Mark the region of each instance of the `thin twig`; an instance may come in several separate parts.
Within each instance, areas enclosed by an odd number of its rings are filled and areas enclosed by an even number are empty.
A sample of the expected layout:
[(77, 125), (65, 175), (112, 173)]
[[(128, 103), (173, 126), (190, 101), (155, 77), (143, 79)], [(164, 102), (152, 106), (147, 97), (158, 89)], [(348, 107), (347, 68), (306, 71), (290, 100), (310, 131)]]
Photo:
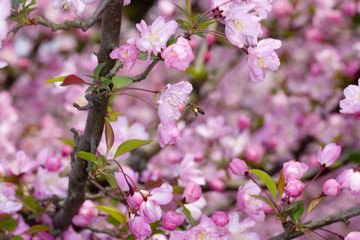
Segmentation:
[(132, 78), (133, 82), (140, 82), (140, 81), (145, 79), (154, 66), (159, 62), (159, 59), (155, 59), (141, 74), (137, 75)]
[(123, 201), (123, 199), (110, 192), (105, 188), (99, 184), (99, 183), (94, 180), (90, 180), (91, 183), (100, 190), (106, 195), (114, 199), (119, 201)]
[(40, 16), (36, 17), (35, 20), (36, 24), (37, 24), (49, 27), (54, 31), (61, 30), (66, 30), (70, 28), (78, 28), (85, 32), (86, 31), (96, 22), (103, 11), (108, 5), (112, 0), (103, 0), (99, 5), (90, 18), (86, 21), (84, 21), (80, 19), (76, 19), (72, 21), (68, 20), (60, 24), (54, 23)]
[(107, 234), (113, 237), (117, 238), (119, 237), (116, 231), (115, 230), (107, 229), (99, 229), (89, 226), (84, 228), (87, 229), (88, 229), (92, 231), (92, 232), (101, 233)]

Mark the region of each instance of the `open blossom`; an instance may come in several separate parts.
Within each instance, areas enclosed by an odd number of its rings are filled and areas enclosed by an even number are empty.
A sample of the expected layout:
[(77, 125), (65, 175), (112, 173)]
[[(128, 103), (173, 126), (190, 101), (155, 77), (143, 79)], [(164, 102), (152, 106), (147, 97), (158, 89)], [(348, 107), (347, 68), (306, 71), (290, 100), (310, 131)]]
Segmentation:
[(136, 46), (139, 50), (148, 52), (148, 56), (147, 58), (146, 65), (148, 65), (152, 51), (156, 55), (162, 51), (162, 49), (166, 48), (166, 44), (169, 39), (175, 32), (178, 26), (177, 22), (173, 20), (166, 23), (164, 17), (159, 16), (153, 23), (151, 26), (147, 26), (146, 22), (143, 20), (138, 24), (136, 24), (136, 27), (141, 34), (141, 38), (133, 38), (128, 40), (128, 43)]
[(3, 182), (0, 186), (0, 214), (6, 213), (9, 214), (13, 214), (22, 209), (23, 205), (21, 202), (16, 201), (15, 189), (11, 187), (12, 186), (4, 183)]
[(320, 164), (321, 165), (325, 165), (325, 167), (328, 167), (335, 163), (335, 161), (339, 158), (341, 151), (341, 146), (334, 144), (336, 143), (330, 143), (332, 144), (328, 144), (322, 149), (321, 147), (318, 151), (318, 161)]
[(248, 13), (256, 6), (253, 4), (247, 4), (245, 5), (237, 6), (232, 9), (230, 13), (226, 16), (225, 21), (226, 21), (225, 32), (226, 36), (230, 43), (242, 49), (245, 45), (253, 45), (257, 44), (257, 37), (263, 33), (261, 31), (260, 18)]
[(2, 45), (1, 41), (2, 42), (6, 37), (8, 32), (8, 29), (6, 19), (10, 14), (11, 10), (11, 1), (9, 0), (3, 0), (1, 1), (0, 2), (0, 6), (1, 10), (0, 15), (0, 49)]
[(350, 232), (349, 234), (345, 236), (344, 240), (356, 240), (360, 239), (360, 232)]
[(239, 222), (239, 214), (236, 212), (230, 212), (229, 215), (229, 222), (226, 228), (228, 230), (228, 234), (227, 234), (221, 239), (225, 240), (242, 239), (256, 240), (260, 240), (260, 236), (257, 233), (253, 232), (248, 232), (248, 228), (255, 226), (256, 223), (255, 220), (248, 218), (244, 219), (243, 221)]
[(190, 46), (187, 40), (182, 37), (179, 37), (176, 43), (171, 45), (164, 50), (161, 55), (165, 60), (165, 63), (167, 67), (173, 67), (180, 71), (185, 71), (190, 64), (194, 59), (194, 55)]
[(136, 61), (137, 57), (137, 50), (135, 46), (129, 44), (126, 44), (122, 45), (118, 48), (114, 49), (110, 54), (110, 58), (115, 59), (119, 59), (125, 66), (128, 72), (130, 72)]
[(166, 146), (164, 145), (171, 144), (175, 144), (179, 138), (180, 136), (180, 132), (175, 122), (174, 122), (171, 121), (164, 124), (163, 124), (160, 122), (158, 126), (158, 138), (159, 144), (162, 148)]
[(336, 179), (336, 180), (344, 191), (352, 194), (356, 197), (358, 202), (360, 202), (360, 173), (359, 169), (345, 169)]
[(354, 85), (352, 84), (346, 87), (344, 90), (345, 99), (341, 100), (340, 103), (340, 112), (346, 114), (351, 114), (360, 112), (360, 78), (358, 81), (358, 85)]
[(261, 192), (261, 190), (254, 182), (250, 181), (243, 186), (240, 186), (237, 193), (237, 202), (241, 210), (242, 210), (252, 216), (255, 220), (259, 221), (263, 221), (265, 217), (264, 211), (262, 210), (264, 203), (264, 202), (251, 196), (252, 195), (259, 195)]
[[(267, 18), (267, 13), (271, 11), (272, 7), (272, 0), (247, 0), (245, 1), (249, 4), (254, 4), (256, 5), (254, 9), (255, 11), (261, 19), (263, 19)], [(238, 0), (236, 1), (240, 2), (242, 1)]]
[(290, 179), (294, 179), (299, 180), (304, 174), (308, 169), (308, 168), (307, 164), (293, 161), (289, 161), (283, 164), (283, 172), (284, 178), (286, 183), (290, 181)]
[(270, 39), (264, 39), (258, 42), (257, 47), (249, 47), (248, 50), (249, 55), (248, 58), (248, 64), (250, 77), (252, 81), (257, 82), (262, 81), (265, 77), (265, 68), (273, 70), (277, 70), (280, 65), (280, 61), (277, 55), (274, 51), (274, 49), (278, 49), (281, 45), (281, 41), (279, 40), (268, 38)]
[(219, 228), (212, 222), (211, 218), (207, 217), (206, 215), (202, 215), (201, 219), (199, 224), (187, 231), (174, 231), (170, 239), (174, 240), (187, 239), (215, 239), (221, 239), (220, 236), (221, 232)]
[(147, 197), (147, 199), (143, 201), (140, 207), (140, 214), (149, 222), (153, 222), (161, 219), (162, 213), (162, 209), (161, 211), (160, 205), (165, 205), (169, 203), (173, 198), (173, 194), (172, 193), (173, 189), (172, 186), (167, 183), (163, 183), (160, 187), (153, 189)]
[(131, 232), (135, 235), (135, 239), (138, 240), (143, 240), (147, 238), (152, 232), (149, 222), (143, 217), (141, 216), (136, 216), (135, 218), (130, 220), (129, 223), (129, 227)]
[(82, 227), (88, 226), (97, 215), (99, 210), (94, 208), (95, 204), (90, 200), (86, 200), (83, 204), (79, 210), (78, 214), (73, 217), (72, 222), (76, 225)]
[[(121, 190), (125, 192), (130, 190), (129, 185), (134, 188), (135, 187), (134, 184), (136, 185), (138, 183), (139, 175), (137, 172), (133, 171), (134, 170), (129, 167), (130, 166), (122, 165), (122, 168), (124, 172), (116, 171), (114, 174), (115, 177), (117, 181), (118, 185)], [(126, 178), (125, 180), (125, 176), (126, 174)]]
[(45, 169), (41, 167), (40, 167), (37, 172), (36, 179), (34, 186), (35, 189), (34, 196), (38, 198), (42, 198), (49, 197), (55, 194), (56, 195), (60, 197), (66, 197), (67, 193), (68, 179), (68, 177), (60, 177), (59, 173), (57, 172), (50, 172)]
[(162, 222), (162, 227), (167, 230), (173, 230), (180, 226), (183, 223), (185, 219), (185, 215), (181, 214), (178, 214), (173, 211), (169, 211), (165, 214), (164, 214)]
[(188, 100), (191, 92), (193, 88), (189, 82), (185, 81), (180, 82), (172, 85), (168, 84), (162, 91), (160, 95), (158, 95), (156, 102), (158, 105), (158, 113), (161, 123), (165, 124), (166, 123), (180, 118), (181, 114), (179, 109), (184, 106), (184, 105)]
[(89, 4), (94, 2), (97, 0), (53, 0), (52, 4), (53, 8), (58, 9), (65, 11), (72, 11), (79, 16), (82, 16), (83, 13), (87, 4)]

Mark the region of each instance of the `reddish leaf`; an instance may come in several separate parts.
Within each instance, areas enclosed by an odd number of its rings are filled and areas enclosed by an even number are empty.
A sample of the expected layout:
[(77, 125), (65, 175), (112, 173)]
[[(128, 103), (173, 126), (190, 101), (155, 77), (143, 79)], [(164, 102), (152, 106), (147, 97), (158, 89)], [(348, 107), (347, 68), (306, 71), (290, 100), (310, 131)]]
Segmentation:
[(108, 120), (109, 119), (104, 119), (106, 120), (105, 125), (105, 136), (106, 140), (107, 152), (109, 152), (113, 145), (114, 141), (114, 132), (111, 125)]
[(76, 84), (83, 84), (86, 82), (77, 76), (72, 74), (68, 76), (64, 79), (64, 80), (62, 84), (59, 86), (66, 86)]

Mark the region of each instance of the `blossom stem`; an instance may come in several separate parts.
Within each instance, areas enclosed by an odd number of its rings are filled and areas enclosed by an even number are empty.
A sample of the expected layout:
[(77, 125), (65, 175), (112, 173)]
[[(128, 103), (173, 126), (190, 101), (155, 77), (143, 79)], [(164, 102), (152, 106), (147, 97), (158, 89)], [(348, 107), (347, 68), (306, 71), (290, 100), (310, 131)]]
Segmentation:
[(344, 239), (344, 236), (341, 235), (334, 232), (320, 227), (319, 229), (323, 231), (327, 232), (336, 236), (341, 239)]
[(307, 184), (306, 185), (303, 189), (303, 191), (312, 183), (316, 180), (325, 169), (326, 168), (325, 165), (322, 165), (319, 172), (315, 175), (313, 179)]
[(123, 88), (115, 89), (114, 90), (113, 92), (117, 92), (123, 90), (136, 90), (148, 92), (156, 94), (161, 93), (158, 91), (151, 90), (140, 88), (131, 87), (127, 88)]
[(140, 100), (146, 103), (150, 106), (157, 111), (157, 108), (155, 107), (151, 104), (145, 100), (141, 98), (131, 94), (125, 93), (120, 93), (122, 94), (118, 93), (111, 93), (108, 95), (124, 95), (131, 96)]

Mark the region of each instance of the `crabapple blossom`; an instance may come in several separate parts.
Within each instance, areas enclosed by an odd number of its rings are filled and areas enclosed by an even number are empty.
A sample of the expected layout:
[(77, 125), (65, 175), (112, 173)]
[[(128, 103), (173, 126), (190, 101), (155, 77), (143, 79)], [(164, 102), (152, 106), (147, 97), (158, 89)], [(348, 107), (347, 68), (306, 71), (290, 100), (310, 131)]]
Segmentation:
[[(256, 5), (254, 9), (255, 11), (261, 19), (266, 19), (267, 17), (268, 12), (270, 12), (272, 8), (272, 0), (247, 0), (245, 1), (249, 4), (254, 4)], [(240, 0), (236, 0), (241, 3), (241, 2)]]
[(354, 85), (352, 84), (346, 87), (344, 90), (345, 99), (341, 100), (340, 103), (340, 112), (346, 114), (351, 114), (360, 112), (360, 79), (358, 79), (358, 85)]
[(175, 144), (179, 138), (180, 136), (180, 132), (175, 122), (170, 121), (164, 124), (160, 122), (158, 126), (158, 137), (159, 145), (163, 148), (168, 144)]
[(23, 205), (22, 203), (17, 201), (16, 199), (15, 190), (12, 186), (11, 184), (1, 183), (0, 186), (0, 214), (4, 214), (5, 213), (9, 214), (13, 214), (17, 212), (22, 209)]
[(251, 46), (257, 44), (257, 37), (263, 33), (261, 31), (260, 18), (248, 13), (255, 8), (255, 4), (247, 4), (245, 5), (237, 6), (233, 8), (229, 14), (225, 18), (226, 23), (225, 28), (225, 32), (226, 36), (230, 43), (242, 49), (246, 44)]
[(353, 194), (356, 198), (359, 203), (360, 201), (360, 173), (359, 168), (355, 169), (347, 169), (342, 172), (336, 179), (336, 180), (340, 185), (342, 189), (346, 192)]
[(48, 171), (52, 172), (56, 172), (60, 169), (62, 165), (61, 158), (55, 155), (49, 155), (45, 161), (45, 167)]
[(179, 119), (181, 115), (179, 108), (185, 104), (189, 100), (189, 95), (193, 89), (191, 84), (185, 80), (180, 82), (172, 85), (168, 84), (161, 92), (157, 97), (156, 103), (158, 104), (158, 113), (161, 123), (165, 124), (173, 120)]
[(66, 197), (67, 192), (68, 178), (69, 177), (60, 177), (58, 173), (52, 172), (50, 172), (45, 169), (41, 167), (39, 167), (37, 172), (36, 179), (34, 186), (35, 192), (34, 191), (34, 196), (41, 198), (49, 197), (55, 194), (56, 195), (60, 197)]
[[(2, 41), (6, 38), (8, 31), (8, 24), (7, 26), (6, 18), (10, 15), (11, 11), (11, 0), (4, 0), (0, 2), (1, 13), (0, 14), (0, 49), (2, 46)], [(8, 64), (5, 62), (0, 60), (0, 68), (2, 68), (6, 66)]]
[(180, 180), (179, 186), (186, 186), (186, 183), (191, 181), (199, 185), (204, 185), (205, 183), (205, 178), (204, 174), (201, 170), (196, 168), (195, 159), (193, 158), (195, 158), (194, 154), (188, 153), (184, 156), (184, 157), (180, 164), (178, 169), (178, 173)]
[(189, 182), (188, 182), (186, 186), (182, 195), (186, 202), (187, 203), (189, 203), (197, 201), (202, 195), (202, 191), (201, 187), (197, 184), (191, 181)]
[(165, 60), (165, 65), (168, 67), (173, 67), (178, 70), (181, 71), (185, 71), (193, 60), (194, 60), (194, 56), (191, 48), (188, 42), (185, 38), (181, 37), (177, 38), (177, 42), (167, 47), (161, 54), (161, 55)]
[(72, 222), (76, 225), (82, 227), (88, 226), (97, 215), (99, 210), (94, 208), (94, 206), (97, 206), (90, 200), (86, 200), (83, 204), (79, 210), (78, 214), (73, 217)]
[(244, 114), (242, 114), (238, 117), (237, 122), (239, 129), (243, 130), (248, 128), (249, 127), (251, 123), (251, 119), (246, 115)]
[(132, 196), (128, 196), (127, 201), (128, 206), (132, 209), (134, 210), (138, 210), (142, 203), (144, 199), (144, 198), (140, 192), (136, 191)]
[(170, 16), (174, 14), (176, 10), (176, 6), (175, 5), (172, 1), (168, 0), (161, 0), (157, 2), (157, 7), (159, 11), (162, 16)]
[(137, 57), (137, 51), (136, 47), (130, 44), (125, 44), (123, 45), (122, 45), (118, 48), (114, 49), (110, 54), (110, 58), (115, 59), (119, 59), (125, 66), (128, 72), (130, 72), (134, 65), (136, 61)]
[(24, 151), (19, 151), (15, 153), (15, 157), (16, 158), (11, 161), (3, 159), (2, 158), (0, 162), (1, 162), (4, 173), (8, 176), (13, 175), (19, 175), (29, 173), (35, 171), (40, 165), (39, 161), (34, 161), (30, 159), (29, 158)]
[(161, 211), (160, 205), (165, 205), (169, 203), (172, 199), (173, 197), (172, 190), (173, 192), (172, 186), (167, 183), (164, 183), (158, 188), (153, 189), (147, 197), (147, 199), (143, 201), (140, 207), (140, 214), (150, 223), (161, 219), (162, 213), (162, 209)]
[(251, 215), (251, 217), (257, 221), (263, 221), (265, 217), (264, 211), (262, 210), (264, 203), (264, 202), (251, 196), (252, 195), (259, 195), (261, 192), (261, 190), (254, 182), (250, 181), (243, 186), (240, 186), (237, 193), (237, 202), (241, 210)]
[(335, 163), (335, 162), (339, 157), (341, 153), (341, 146), (334, 144), (336, 143), (330, 143), (332, 144), (328, 144), (322, 149), (321, 147), (318, 151), (318, 161), (321, 166), (329, 167), (330, 166)]
[(228, 234), (224, 236), (224, 240), (240, 239), (259, 240), (260, 240), (260, 236), (257, 233), (253, 232), (248, 232), (248, 228), (255, 226), (255, 220), (248, 218), (244, 219), (243, 221), (239, 222), (239, 214), (236, 212), (230, 212), (229, 215), (229, 222), (226, 228), (228, 230)]
[(289, 180), (288, 181), (286, 187), (285, 186), (284, 190), (289, 197), (291, 197), (295, 198), (301, 195), (302, 191), (304, 187), (304, 184), (299, 180), (292, 178)]
[(269, 38), (267, 39), (260, 40), (256, 47), (249, 46), (248, 51), (248, 63), (249, 73), (250, 77), (253, 82), (261, 82), (265, 77), (266, 72), (265, 71), (265, 67), (274, 71), (278, 69), (280, 65), (280, 61), (277, 55), (274, 51), (274, 49), (279, 49), (282, 43), (278, 40)]
[(173, 211), (169, 211), (163, 215), (162, 223), (162, 227), (167, 230), (173, 230), (180, 226), (184, 221), (185, 219), (185, 215), (181, 214), (178, 214)]
[(226, 17), (231, 11), (234, 5), (233, 1), (223, 0), (212, 0), (210, 6), (210, 10), (214, 10), (215, 9), (218, 7), (222, 17)]
[(244, 175), (245, 173), (248, 169), (247, 165), (244, 160), (239, 159), (237, 158), (233, 158), (229, 164), (229, 167), (232, 172), (236, 175)]
[(219, 211), (217, 211), (213, 213), (211, 218), (212, 220), (217, 226), (222, 227), (228, 224), (229, 222), (229, 217), (227, 213), (225, 212)]
[(152, 232), (149, 222), (142, 216), (136, 216), (135, 218), (130, 220), (129, 223), (129, 225), (130, 231), (134, 234), (136, 239), (139, 240), (143, 240), (147, 238)]
[(323, 193), (330, 196), (335, 197), (337, 196), (340, 190), (340, 186), (338, 182), (334, 179), (328, 179), (323, 185)]
[(360, 239), (360, 232), (351, 232), (345, 236), (344, 240), (356, 240)]
[[(139, 177), (139, 173), (135, 172), (133, 169), (128, 166), (124, 165), (122, 165), (122, 169), (124, 172), (115, 171), (114, 175), (117, 181), (117, 183), (119, 187), (122, 191), (130, 191), (130, 187), (134, 188), (135, 186), (138, 182)], [(125, 178), (126, 176), (126, 180)]]
[(283, 172), (284, 178), (286, 183), (290, 181), (291, 179), (295, 179), (299, 180), (304, 174), (308, 169), (308, 165), (307, 164), (293, 161), (289, 161), (283, 164)]
[(136, 27), (141, 34), (141, 38), (134, 38), (127, 40), (128, 43), (136, 46), (139, 50), (148, 52), (148, 56), (146, 62), (146, 67), (150, 61), (151, 51), (156, 55), (162, 51), (162, 49), (166, 48), (166, 44), (169, 39), (175, 32), (178, 26), (178, 24), (173, 20), (166, 23), (164, 17), (159, 16), (153, 23), (151, 26), (147, 26), (146, 22), (142, 19), (140, 23), (136, 24)]
[(53, 8), (58, 9), (65, 11), (74, 11), (78, 16), (82, 16), (82, 15), (85, 10), (86, 5), (94, 2), (97, 0), (53, 0), (52, 4)]

